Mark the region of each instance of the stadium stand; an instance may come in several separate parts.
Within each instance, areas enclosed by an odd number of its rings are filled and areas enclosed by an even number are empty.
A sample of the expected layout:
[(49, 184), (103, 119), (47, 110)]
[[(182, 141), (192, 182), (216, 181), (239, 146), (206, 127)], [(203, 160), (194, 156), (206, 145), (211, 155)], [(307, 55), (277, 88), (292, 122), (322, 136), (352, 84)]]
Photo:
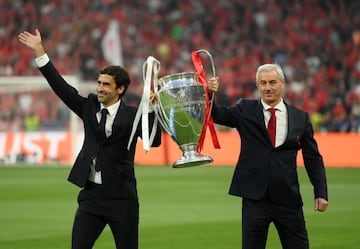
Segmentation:
[[(222, 83), (221, 91), (217, 96), (219, 103), (232, 104), (240, 97), (257, 98), (254, 81), (256, 67), (260, 64), (268, 62), (278, 62), (285, 70), (288, 86), (285, 98), (291, 103), (309, 112), (316, 131), (323, 132), (360, 132), (360, 14), (360, 1), (346, 0), (247, 0), (238, 1), (218, 0), (194, 0), (190, 1), (162, 0), (117, 0), (86, 1), (82, 0), (41, 0), (37, 1), (17, 0), (1, 0), (0, 5), (0, 82), (2, 76), (35, 76), (39, 74), (32, 61), (32, 54), (17, 41), (17, 34), (24, 30), (34, 31), (36, 27), (41, 30), (46, 47), (52, 59), (62, 74), (79, 76), (83, 82), (96, 80), (98, 69), (106, 64), (101, 48), (101, 42), (110, 21), (114, 19), (120, 21), (121, 39), (124, 65), (132, 75), (132, 85), (130, 89), (130, 101), (136, 102), (142, 91), (142, 65), (150, 54), (161, 61), (161, 75), (185, 71), (193, 71), (190, 55), (193, 50), (206, 49), (212, 53), (217, 71)], [(5, 88), (0, 88), (0, 131), (9, 128), (23, 130), (66, 128), (69, 115), (63, 113), (63, 107), (55, 96), (48, 90), (33, 92), (20, 91), (8, 93)]]

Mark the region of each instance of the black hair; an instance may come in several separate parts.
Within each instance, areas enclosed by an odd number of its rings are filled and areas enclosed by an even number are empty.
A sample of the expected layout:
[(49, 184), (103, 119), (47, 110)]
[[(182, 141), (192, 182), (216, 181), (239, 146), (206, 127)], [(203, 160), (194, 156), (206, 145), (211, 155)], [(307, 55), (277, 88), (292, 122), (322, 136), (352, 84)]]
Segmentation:
[(124, 91), (118, 96), (121, 97), (124, 95), (125, 95), (127, 89), (130, 84), (130, 77), (128, 73), (125, 69), (120, 66), (113, 65), (109, 65), (99, 70), (99, 73), (102, 74), (106, 74), (111, 76), (114, 78), (116, 85), (117, 88), (121, 87), (119, 86), (124, 86)]

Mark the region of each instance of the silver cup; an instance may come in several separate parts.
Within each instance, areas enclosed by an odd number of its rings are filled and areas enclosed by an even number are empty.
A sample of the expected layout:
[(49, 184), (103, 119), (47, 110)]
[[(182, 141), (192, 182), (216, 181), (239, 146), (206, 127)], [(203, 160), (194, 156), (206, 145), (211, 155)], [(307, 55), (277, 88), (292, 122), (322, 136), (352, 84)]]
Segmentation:
[(164, 76), (157, 81), (157, 101), (155, 105), (155, 111), (161, 124), (165, 130), (177, 144), (183, 152), (183, 157), (172, 164), (174, 168), (178, 168), (194, 166), (208, 163), (214, 161), (209, 157), (201, 154), (197, 151), (197, 147), (202, 130), (205, 123), (206, 105), (206, 92), (204, 86), (199, 84), (198, 75), (193, 72), (183, 72)]

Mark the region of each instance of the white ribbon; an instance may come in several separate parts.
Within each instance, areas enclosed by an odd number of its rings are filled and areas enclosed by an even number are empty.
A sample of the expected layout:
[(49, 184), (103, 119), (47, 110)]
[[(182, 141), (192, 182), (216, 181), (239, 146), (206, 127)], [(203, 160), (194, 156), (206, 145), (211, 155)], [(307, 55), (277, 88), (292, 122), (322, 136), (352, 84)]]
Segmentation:
[(160, 71), (160, 62), (153, 57), (149, 56), (146, 61), (143, 65), (143, 75), (144, 83), (143, 94), (133, 123), (132, 132), (128, 144), (128, 150), (129, 150), (136, 131), (139, 122), (141, 117), (142, 123), (142, 132), (143, 148), (145, 152), (148, 152), (156, 134), (157, 127), (158, 123), (158, 118), (155, 114), (154, 122), (152, 126), (152, 130), (149, 138), (149, 120), (148, 116), (149, 112), (150, 97), (151, 87), (151, 82), (154, 81), (154, 86), (156, 82), (157, 83), (159, 71)]

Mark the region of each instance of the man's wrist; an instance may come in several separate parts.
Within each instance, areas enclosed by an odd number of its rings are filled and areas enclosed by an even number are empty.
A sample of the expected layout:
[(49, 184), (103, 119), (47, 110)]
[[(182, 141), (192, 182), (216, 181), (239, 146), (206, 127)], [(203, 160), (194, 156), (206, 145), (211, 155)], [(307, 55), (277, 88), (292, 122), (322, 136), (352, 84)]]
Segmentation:
[(50, 60), (47, 54), (45, 53), (41, 55), (36, 57), (35, 60), (36, 65), (40, 68), (41, 67), (45, 66)]
[(45, 51), (41, 43), (35, 47), (34, 50), (36, 57), (39, 57), (45, 54)]

